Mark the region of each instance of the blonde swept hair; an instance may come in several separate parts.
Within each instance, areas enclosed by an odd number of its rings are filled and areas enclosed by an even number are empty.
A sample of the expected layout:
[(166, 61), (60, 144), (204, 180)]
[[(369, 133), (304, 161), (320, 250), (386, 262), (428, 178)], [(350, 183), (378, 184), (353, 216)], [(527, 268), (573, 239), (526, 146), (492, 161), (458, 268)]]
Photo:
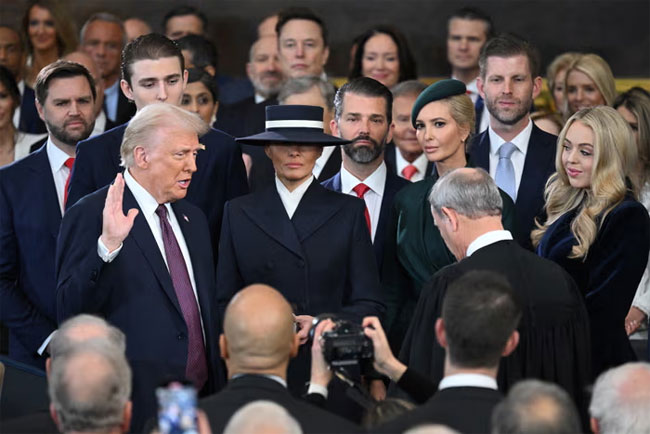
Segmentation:
[(573, 71), (578, 71), (583, 73), (589, 77), (594, 83), (605, 100), (606, 105), (611, 106), (617, 96), (614, 77), (611, 69), (607, 62), (601, 57), (592, 53), (578, 55), (569, 66), (565, 79), (564, 96), (565, 113), (570, 117), (568, 102), (568, 88), (567, 88), (569, 73)]
[[(576, 215), (569, 228), (577, 241), (568, 257), (585, 259), (602, 223), (609, 212), (624, 199), (629, 190), (636, 196), (636, 187), (628, 178), (635, 169), (637, 149), (630, 127), (615, 109), (604, 105), (580, 110), (569, 119), (560, 133), (557, 141), (555, 167), (556, 171), (547, 182), (544, 194), (547, 219), (543, 225), (536, 222), (537, 228), (530, 233), (533, 245), (537, 246), (548, 228), (565, 213), (576, 210)], [(566, 134), (574, 122), (580, 122), (592, 130), (594, 138), (593, 147), (594, 151), (591, 178), (590, 188), (573, 188), (561, 161)]]
[(120, 148), (121, 162), (121, 166), (128, 168), (133, 167), (135, 163), (133, 153), (137, 146), (156, 146), (152, 140), (154, 132), (164, 129), (174, 128), (186, 131), (194, 132), (200, 137), (209, 131), (209, 126), (197, 115), (174, 105), (165, 103), (153, 103), (139, 110), (136, 114), (130, 121), (125, 131), (122, 143)]
[[(547, 68), (546, 73), (546, 78), (549, 91), (554, 102), (553, 94), (556, 84), (556, 77), (559, 72), (563, 70), (568, 70), (570, 66), (580, 54), (576, 52), (567, 52), (559, 55), (554, 58)], [(556, 110), (561, 110), (563, 107), (556, 107)]]

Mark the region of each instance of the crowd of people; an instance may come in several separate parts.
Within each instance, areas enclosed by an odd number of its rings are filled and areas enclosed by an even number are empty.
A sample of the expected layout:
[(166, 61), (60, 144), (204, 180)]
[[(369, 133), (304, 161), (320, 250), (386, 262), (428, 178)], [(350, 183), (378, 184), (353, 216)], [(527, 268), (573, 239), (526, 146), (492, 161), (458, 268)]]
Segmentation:
[[(165, 427), (156, 423), (161, 386), (183, 384), (199, 397), (191, 420), (197, 432), (494, 432), (642, 432), (650, 430), (650, 364), (638, 360), (629, 337), (647, 328), (650, 311), (650, 93), (638, 86), (617, 95), (614, 76), (606, 60), (594, 53), (565, 52), (547, 66), (546, 81), (553, 102), (550, 107), (534, 107), (544, 85), (537, 48), (519, 35), (496, 32), (490, 17), (476, 8), (462, 8), (448, 18), (447, 53), (452, 75), (428, 85), (418, 80), (416, 60), (404, 35), (392, 25), (373, 26), (353, 40), (347, 82), (337, 89), (325, 71), (330, 52), (327, 24), (309, 9), (289, 7), (262, 20), (250, 48), (245, 81), (220, 74), (217, 49), (207, 36), (208, 18), (195, 7), (181, 6), (166, 13), (160, 34), (139, 18), (96, 12), (77, 31), (57, 0), (34, 0), (26, 9), (21, 28), (0, 22), (0, 318), (4, 360), (47, 373), (50, 409), (1, 421), (1, 432), (151, 432)], [(373, 348), (372, 363), (355, 358), (344, 371), (324, 355), (326, 343), (349, 325)]]

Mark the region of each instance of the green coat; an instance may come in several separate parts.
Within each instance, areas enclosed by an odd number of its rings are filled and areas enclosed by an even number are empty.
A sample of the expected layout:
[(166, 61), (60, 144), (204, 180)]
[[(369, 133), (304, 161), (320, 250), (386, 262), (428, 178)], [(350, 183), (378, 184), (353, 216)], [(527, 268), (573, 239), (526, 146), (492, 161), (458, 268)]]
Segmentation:
[[(436, 174), (403, 188), (395, 197), (387, 234), (382, 274), (382, 282), (387, 310), (385, 326), (393, 350), (399, 350), (401, 342), (408, 327), (422, 287), (438, 270), (457, 261), (446, 246), (432, 217), (428, 196), (438, 178)], [(505, 229), (512, 230), (514, 223), (514, 203), (508, 195), (500, 190), (504, 205), (502, 220)]]

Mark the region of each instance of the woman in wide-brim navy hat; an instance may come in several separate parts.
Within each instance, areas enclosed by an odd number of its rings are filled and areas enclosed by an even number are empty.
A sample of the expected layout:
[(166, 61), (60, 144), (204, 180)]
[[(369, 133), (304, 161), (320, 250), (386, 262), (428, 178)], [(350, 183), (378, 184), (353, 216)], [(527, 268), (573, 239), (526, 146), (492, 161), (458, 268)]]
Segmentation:
[[(292, 306), (300, 327), (301, 340), (306, 340), (312, 317), (322, 313), (334, 313), (359, 323), (363, 317), (383, 314), (378, 273), (369, 233), (365, 221), (365, 203), (360, 199), (325, 189), (314, 178), (311, 172), (323, 146), (348, 143), (323, 132), (323, 111), (321, 107), (284, 105), (266, 107), (266, 132), (238, 139), (243, 144), (265, 146), (266, 153), (273, 162), (276, 173), (275, 182), (260, 190), (228, 202), (224, 209), (217, 270), (217, 297), (222, 312), (235, 293), (246, 286), (255, 283), (267, 284), (279, 290)], [(298, 356), (290, 365), (288, 379), (289, 388), (298, 393), (304, 393), (303, 387), (309, 376), (309, 347), (302, 345)]]
[(321, 154), (323, 146), (340, 145), (348, 142), (325, 133), (323, 127), (323, 109), (319, 107), (299, 105), (283, 105), (279, 106), (270, 106), (266, 108), (265, 132), (247, 137), (236, 139), (241, 144), (257, 146), (265, 146), (265, 153), (272, 160), (276, 176), (276, 182), (279, 181), (290, 191), (310, 178), (315, 162)]

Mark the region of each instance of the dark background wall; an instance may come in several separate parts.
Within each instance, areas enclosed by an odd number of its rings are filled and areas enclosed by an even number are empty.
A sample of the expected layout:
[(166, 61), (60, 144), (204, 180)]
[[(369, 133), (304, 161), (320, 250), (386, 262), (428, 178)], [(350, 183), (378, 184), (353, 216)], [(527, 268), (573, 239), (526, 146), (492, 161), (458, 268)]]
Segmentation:
[[(243, 76), (248, 49), (255, 36), (256, 25), (261, 18), (289, 5), (307, 6), (323, 17), (330, 28), (331, 55), (327, 70), (333, 76), (345, 76), (351, 40), (368, 27), (376, 24), (389, 23), (398, 27), (405, 33), (418, 60), (418, 71), (421, 76), (438, 76), (448, 74), (445, 49), (446, 19), (451, 12), (463, 6), (476, 6), (489, 13), (493, 18), (497, 31), (515, 32), (530, 39), (540, 50), (545, 67), (555, 55), (565, 51), (585, 51), (598, 53), (608, 61), (617, 77), (650, 77), (650, 0), (589, 1), (581, 0), (535, 0), (469, 1), (465, 2), (433, 0), (311, 0), (296, 1), (256, 0), (199, 0), (179, 1), (129, 0), (67, 0), (70, 17), (79, 27), (90, 14), (100, 11), (112, 12), (121, 17), (138, 16), (148, 21), (156, 30), (160, 30), (162, 17), (170, 8), (183, 4), (189, 4), (204, 10), (210, 21), (209, 31), (219, 50), (222, 73)], [(28, 0), (0, 0), (0, 21), (18, 24)]]

